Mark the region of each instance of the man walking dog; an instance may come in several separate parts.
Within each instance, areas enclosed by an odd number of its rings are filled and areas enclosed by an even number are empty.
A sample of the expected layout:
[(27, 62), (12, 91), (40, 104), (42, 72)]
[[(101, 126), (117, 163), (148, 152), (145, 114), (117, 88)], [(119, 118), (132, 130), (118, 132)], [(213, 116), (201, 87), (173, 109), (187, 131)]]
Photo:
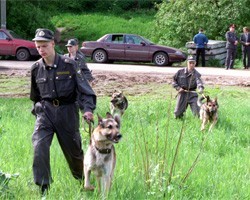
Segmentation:
[(172, 85), (178, 92), (177, 97), (177, 102), (176, 107), (174, 113), (175, 114), (175, 118), (182, 118), (184, 113), (186, 110), (188, 105), (190, 105), (192, 112), (195, 116), (199, 116), (199, 108), (197, 104), (198, 96), (196, 90), (198, 87), (199, 93), (203, 93), (204, 88), (203, 83), (201, 79), (201, 75), (195, 68), (195, 66), (196, 62), (194, 57), (193, 56), (189, 56), (187, 62), (187, 67), (182, 69), (178, 70), (176, 74), (174, 75)]
[[(55, 133), (62, 150), (67, 161), (72, 174), (77, 179), (82, 180), (84, 176), (83, 171), (83, 152), (81, 144), (81, 139), (79, 131), (79, 110), (78, 105), (80, 105), (80, 110), (82, 111), (84, 119), (89, 123), (93, 120), (93, 112), (96, 106), (96, 96), (88, 82), (79, 69), (77, 69), (77, 65), (75, 61), (64, 56), (59, 55), (55, 51), (54, 34), (51, 30), (45, 29), (37, 29), (34, 40), (37, 49), (42, 58), (33, 64), (31, 70), (31, 87), (30, 98), (34, 103), (34, 108), (32, 112), (36, 117), (35, 129), (33, 133), (32, 140), (34, 150), (33, 169), (34, 180), (35, 184), (39, 185), (43, 196), (46, 195), (53, 180), (50, 165), (50, 148), (54, 134)], [(82, 102), (78, 104), (77, 100)]]

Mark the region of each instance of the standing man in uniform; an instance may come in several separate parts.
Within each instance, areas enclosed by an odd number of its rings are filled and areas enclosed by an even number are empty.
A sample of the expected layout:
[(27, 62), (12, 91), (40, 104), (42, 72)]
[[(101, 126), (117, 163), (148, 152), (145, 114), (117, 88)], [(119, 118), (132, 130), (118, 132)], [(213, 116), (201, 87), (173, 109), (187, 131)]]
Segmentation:
[(69, 39), (67, 45), (66, 45), (68, 52), (65, 56), (69, 57), (77, 62), (78, 66), (82, 71), (84, 75), (89, 82), (93, 81), (94, 79), (91, 72), (87, 66), (86, 62), (85, 61), (85, 55), (79, 51), (78, 46), (78, 40), (76, 39)]
[(244, 27), (243, 29), (243, 33), (242, 33), (240, 38), (240, 42), (242, 45), (242, 56), (244, 69), (248, 69), (250, 66), (250, 40), (249, 29), (248, 27)]
[(235, 28), (236, 28), (235, 24), (231, 24), (229, 27), (229, 31), (227, 31), (225, 36), (227, 41), (226, 44), (227, 54), (225, 64), (225, 68), (226, 70), (231, 69), (233, 69), (237, 50), (238, 38), (235, 32)]
[(34, 104), (34, 108), (32, 112), (36, 117), (35, 127), (32, 137), (32, 141), (34, 150), (33, 169), (34, 180), (35, 184), (39, 185), (43, 196), (47, 193), (51, 183), (53, 183), (50, 165), (50, 148), (54, 134), (56, 134), (59, 143), (70, 168), (72, 175), (79, 180), (83, 180), (83, 153), (79, 128), (79, 107), (78, 109), (77, 98), (82, 102), (80, 108), (83, 114), (83, 118), (89, 123), (93, 120), (93, 112), (96, 106), (96, 96), (85, 77), (78, 71), (76, 62), (64, 56), (60, 55), (55, 52), (54, 34), (51, 30), (45, 29), (37, 29), (34, 40), (37, 49), (42, 58), (33, 64), (31, 70), (31, 87), (30, 98)]
[(199, 62), (199, 58), (201, 54), (202, 63), (202, 67), (205, 67), (205, 48), (208, 42), (208, 40), (207, 36), (203, 33), (203, 29), (199, 29), (199, 33), (194, 36), (193, 40), (196, 46), (196, 66), (198, 66)]
[(188, 105), (190, 105), (192, 112), (195, 116), (199, 116), (199, 106), (197, 105), (198, 95), (196, 91), (197, 87), (198, 89), (200, 94), (202, 94), (204, 89), (203, 83), (201, 79), (201, 75), (195, 68), (195, 66), (196, 62), (194, 57), (193, 56), (189, 56), (187, 62), (187, 67), (182, 69), (178, 70), (176, 74), (174, 75), (172, 85), (178, 92), (177, 97), (177, 102), (176, 107), (174, 112), (175, 116), (175, 118), (182, 118), (186, 110)]

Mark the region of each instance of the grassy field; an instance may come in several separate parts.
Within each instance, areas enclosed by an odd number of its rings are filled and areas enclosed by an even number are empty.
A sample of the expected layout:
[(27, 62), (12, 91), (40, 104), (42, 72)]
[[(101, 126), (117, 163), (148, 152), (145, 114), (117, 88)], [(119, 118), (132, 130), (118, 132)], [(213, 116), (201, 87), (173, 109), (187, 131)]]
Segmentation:
[(66, 40), (73, 37), (77, 37), (81, 42), (85, 40), (94, 40), (94, 41), (98, 39), (102, 36), (108, 33), (132, 33), (141, 35), (147, 38), (152, 39), (154, 25), (153, 21), (155, 12), (145, 11), (145, 13), (138, 13), (128, 12), (122, 13), (118, 16), (111, 13), (84, 13), (80, 15), (74, 15), (71, 13), (64, 13), (60, 15), (52, 17), (52, 22), (55, 27), (62, 27), (65, 29), (62, 33), (62, 40)]
[[(110, 199), (137, 199), (141, 200), (148, 199), (198, 199), (221, 200), (250, 199), (250, 174), (249, 170), (250, 162), (249, 158), (250, 142), (250, 124), (249, 120), (250, 112), (249, 98), (250, 98), (249, 88), (238, 88), (228, 87), (206, 88), (210, 96), (217, 96), (220, 106), (219, 121), (212, 133), (200, 132), (200, 121), (192, 116), (190, 110), (187, 111), (184, 121), (174, 119), (173, 114), (175, 103), (174, 97), (175, 93), (171, 87), (160, 83), (153, 93), (141, 96), (128, 96), (129, 107), (123, 118), (121, 130), (123, 137), (120, 143), (116, 145), (117, 163)], [(4, 189), (0, 184), (0, 199), (39, 199), (38, 187), (33, 183), (32, 166), (32, 159), (33, 153), (31, 140), (35, 119), (30, 113), (32, 103), (26, 98), (0, 98), (0, 171), (11, 174), (19, 173), (19, 177), (9, 181), (9, 189)], [(85, 192), (77, 181), (72, 177), (55, 136), (51, 149), (51, 164), (54, 181), (47, 199), (63, 199), (67, 200), (86, 199), (99, 199), (97, 192)], [(103, 116), (109, 109), (109, 97), (105, 96), (99, 98), (96, 112)], [(84, 151), (86, 151), (89, 139), (88, 133), (81, 131)], [(195, 165), (192, 172), (188, 172), (193, 163)], [(194, 162), (198, 156), (198, 163)]]

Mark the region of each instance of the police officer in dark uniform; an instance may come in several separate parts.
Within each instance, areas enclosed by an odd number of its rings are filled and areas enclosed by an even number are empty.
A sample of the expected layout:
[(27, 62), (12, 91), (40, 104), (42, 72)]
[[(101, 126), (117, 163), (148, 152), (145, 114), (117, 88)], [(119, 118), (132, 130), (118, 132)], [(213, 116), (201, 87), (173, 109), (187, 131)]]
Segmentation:
[(240, 42), (242, 45), (242, 57), (244, 69), (248, 69), (250, 66), (250, 36), (249, 29), (248, 27), (244, 27), (243, 30), (243, 32), (240, 37)]
[(175, 114), (175, 118), (182, 118), (183, 114), (186, 110), (188, 105), (190, 105), (192, 112), (195, 116), (199, 116), (199, 106), (197, 105), (198, 95), (196, 91), (197, 87), (199, 91), (202, 95), (204, 88), (203, 83), (201, 79), (201, 75), (195, 68), (195, 66), (196, 62), (194, 57), (193, 56), (189, 56), (187, 62), (187, 67), (182, 69), (178, 70), (176, 74), (174, 75), (172, 84), (174, 88), (178, 91), (177, 98), (177, 102), (176, 107), (174, 113)]
[(77, 62), (78, 66), (82, 71), (84, 75), (89, 82), (93, 81), (94, 79), (91, 72), (87, 66), (86, 62), (85, 61), (85, 55), (81, 52), (79, 50), (78, 44), (78, 40), (76, 39), (69, 39), (67, 45), (66, 45), (68, 52), (68, 53), (64, 55), (71, 58)]
[(227, 41), (226, 44), (227, 54), (225, 62), (225, 68), (226, 70), (230, 69), (234, 69), (234, 63), (237, 51), (238, 39), (238, 38), (235, 32), (235, 28), (236, 28), (235, 24), (231, 24), (229, 27), (229, 31), (226, 32), (225, 36)]
[[(52, 181), (52, 176), (50, 166), (50, 146), (55, 133), (59, 143), (70, 168), (71, 172), (76, 179), (83, 180), (83, 153), (79, 128), (79, 111), (78, 104), (83, 114), (84, 119), (89, 123), (93, 120), (93, 112), (96, 106), (96, 96), (85, 77), (77, 69), (77, 65), (75, 61), (64, 56), (60, 55), (55, 52), (54, 34), (51, 30), (45, 29), (37, 29), (34, 40), (37, 49), (42, 58), (33, 64), (31, 70), (31, 87), (30, 98), (34, 103), (34, 108), (32, 112), (36, 117), (35, 129), (32, 137), (32, 141), (34, 149), (33, 172), (34, 176), (34, 182), (41, 187), (41, 191), (43, 195), (46, 194)], [(77, 97), (82, 103), (80, 104), (76, 103)]]

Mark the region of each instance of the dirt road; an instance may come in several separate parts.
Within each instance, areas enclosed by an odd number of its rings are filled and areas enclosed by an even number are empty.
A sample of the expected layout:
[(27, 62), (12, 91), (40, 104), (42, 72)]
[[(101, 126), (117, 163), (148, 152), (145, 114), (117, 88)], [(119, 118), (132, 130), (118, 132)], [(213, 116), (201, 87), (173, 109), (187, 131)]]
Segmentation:
[[(152, 88), (150, 89), (147, 85), (152, 83), (161, 84), (171, 84), (173, 75), (177, 70), (184, 66), (174, 67), (158, 67), (151, 65), (141, 65), (107, 64), (100, 64), (88, 63), (88, 67), (92, 70), (93, 75), (95, 78), (93, 85), (93, 87), (96, 92), (98, 96), (109, 95), (115, 90), (113, 89), (119, 89), (126, 92), (126, 94), (132, 95), (136, 95), (146, 93), (154, 90)], [(226, 70), (223, 68), (218, 68), (198, 67), (197, 69), (202, 75), (205, 85), (224, 85), (231, 86), (250, 87), (250, 70)], [(30, 77), (30, 68), (33, 62), (7, 61), (0, 61), (0, 82), (11, 81), (11, 78), (22, 77)], [(7, 94), (0, 94), (0, 96), (28, 96), (28, 91), (24, 92), (24, 94), (16, 94), (16, 92), (21, 90), (24, 86), (20, 86), (20, 88), (15, 88), (15, 90), (10, 92), (6, 95)], [(29, 86), (29, 79), (27, 79), (27, 86), (25, 86), (27, 89)]]
[[(120, 72), (145, 73), (152, 74), (150, 73), (156, 74), (154, 73), (167, 74), (173, 74), (182, 66), (178, 67), (159, 67), (152, 65), (140, 65), (118, 64), (104, 64), (88, 63), (88, 67), (92, 70), (95, 71)], [(201, 74), (206, 76), (208, 75), (219, 76), (240, 77), (246, 77), (250, 78), (250, 70), (238, 70), (240, 69), (234, 70), (225, 70), (224, 68), (208, 67), (198, 67), (197, 69)], [(0, 69), (4, 67), (4, 68), (15, 69), (25, 69), (29, 70), (31, 65), (35, 61), (12, 61), (6, 60), (8, 61), (0, 61)]]

